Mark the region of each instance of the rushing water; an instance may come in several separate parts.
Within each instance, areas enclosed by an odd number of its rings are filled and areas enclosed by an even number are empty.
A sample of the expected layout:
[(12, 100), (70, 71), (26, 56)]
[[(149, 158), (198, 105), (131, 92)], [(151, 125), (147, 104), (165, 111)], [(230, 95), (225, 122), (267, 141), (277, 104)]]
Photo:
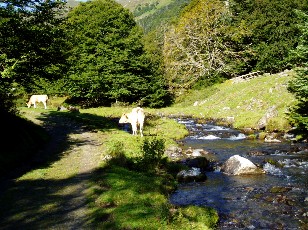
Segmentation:
[[(206, 156), (216, 163), (215, 171), (206, 172), (207, 180), (201, 183), (191, 183), (181, 184), (178, 189), (171, 195), (170, 200), (172, 204), (183, 206), (188, 205), (209, 206), (214, 208), (219, 212), (220, 218), (219, 229), (308, 229), (308, 179), (307, 175), (308, 169), (308, 153), (306, 144), (294, 145), (287, 141), (279, 143), (268, 143), (258, 140), (248, 140), (244, 134), (236, 130), (230, 128), (218, 126), (214, 124), (196, 124), (194, 120), (178, 120), (178, 122), (185, 124), (191, 134), (183, 140), (184, 148), (203, 149), (210, 153)], [(230, 157), (237, 154), (241, 156), (247, 158), (264, 169), (266, 173), (261, 175), (239, 176), (232, 176), (221, 173), (218, 167)], [(270, 158), (284, 167), (278, 167), (266, 162)]]

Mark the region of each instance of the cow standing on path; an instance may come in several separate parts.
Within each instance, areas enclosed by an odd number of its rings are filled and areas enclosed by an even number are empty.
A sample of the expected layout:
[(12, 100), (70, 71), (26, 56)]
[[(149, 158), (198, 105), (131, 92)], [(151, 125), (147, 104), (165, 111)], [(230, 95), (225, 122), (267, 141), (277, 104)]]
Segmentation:
[(132, 109), (132, 112), (128, 113), (124, 113), (121, 117), (119, 121), (120, 124), (126, 123), (130, 123), (132, 127), (133, 135), (137, 135), (137, 129), (139, 124), (140, 134), (142, 138), (143, 134), (143, 128), (145, 116), (144, 111), (142, 108), (138, 107)]
[(44, 104), (44, 108), (47, 109), (47, 104), (48, 96), (46, 95), (32, 95), (29, 100), (26, 104), (27, 104), (28, 108), (30, 108), (33, 103), (34, 107), (35, 109), (36, 107), (36, 103), (38, 102), (42, 102)]

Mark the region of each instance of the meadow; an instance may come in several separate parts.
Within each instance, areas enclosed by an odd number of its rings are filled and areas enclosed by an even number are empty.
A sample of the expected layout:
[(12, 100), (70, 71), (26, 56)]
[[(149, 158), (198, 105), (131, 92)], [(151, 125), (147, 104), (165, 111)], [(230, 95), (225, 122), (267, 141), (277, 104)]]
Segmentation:
[[(66, 180), (66, 172), (70, 172), (69, 177), (78, 176), (78, 172), (73, 170), (72, 166), (77, 159), (69, 157), (65, 154), (73, 143), (64, 138), (61, 143), (57, 143), (57, 154), (50, 152), (46, 155), (42, 154), (40, 163), (33, 164), (33, 159), (37, 158), (37, 152), (45, 144), (49, 143), (52, 137), (46, 130), (56, 125), (60, 126), (57, 132), (61, 131), (61, 124), (76, 123), (85, 130), (90, 130), (86, 134), (96, 139), (102, 144), (95, 149), (93, 155), (100, 156), (99, 165), (88, 182), (89, 187), (86, 194), (88, 209), (88, 224), (97, 228), (120, 229), (215, 229), (219, 219), (217, 212), (211, 208), (191, 206), (185, 207), (178, 207), (171, 205), (168, 201), (168, 195), (177, 188), (177, 183), (175, 177), (177, 172), (185, 167), (177, 163), (169, 161), (163, 154), (166, 148), (173, 146), (178, 146), (178, 141), (186, 136), (188, 132), (184, 126), (178, 123), (173, 118), (186, 116), (195, 118), (202, 122), (209, 120), (224, 122), (227, 117), (234, 117), (234, 122), (227, 124), (239, 129), (249, 128), (255, 129), (259, 120), (266, 112), (269, 107), (275, 106), (277, 110), (277, 116), (272, 119), (264, 132), (271, 132), (275, 130), (286, 132), (292, 127), (288, 124), (287, 115), (288, 107), (295, 102), (293, 96), (287, 92), (286, 85), (293, 75), (292, 70), (282, 74), (272, 75), (264, 75), (248, 81), (238, 83), (234, 83), (230, 80), (203, 90), (192, 90), (177, 99), (176, 103), (171, 107), (158, 109), (145, 108), (146, 117), (144, 129), (144, 137), (133, 136), (117, 123), (123, 112), (129, 112), (133, 106), (118, 106), (94, 108), (79, 108), (79, 112), (57, 111), (59, 106), (67, 106), (63, 97), (51, 97), (46, 111), (41, 104), (37, 109), (24, 107), (21, 100), (19, 109), (22, 120), (15, 120), (6, 127), (7, 132), (1, 164), (3, 175), (9, 171), (14, 171), (25, 165), (30, 165), (17, 176), (17, 181), (28, 180), (26, 187), (36, 185), (35, 181), (44, 181), (44, 177), (61, 178)], [(15, 197), (22, 197), (23, 190), (8, 190), (1, 199), (2, 206), (7, 209)], [(51, 212), (58, 202), (58, 199), (35, 209), (41, 209), (45, 212)], [(17, 136), (18, 143), (14, 145), (9, 144), (9, 140)], [(54, 163), (65, 160), (61, 167), (55, 170)], [(13, 218), (23, 215), (16, 209)], [(68, 135), (74, 135), (70, 130), (66, 130)], [(21, 204), (18, 209), (23, 209)], [(2, 209), (3, 213), (8, 213)]]

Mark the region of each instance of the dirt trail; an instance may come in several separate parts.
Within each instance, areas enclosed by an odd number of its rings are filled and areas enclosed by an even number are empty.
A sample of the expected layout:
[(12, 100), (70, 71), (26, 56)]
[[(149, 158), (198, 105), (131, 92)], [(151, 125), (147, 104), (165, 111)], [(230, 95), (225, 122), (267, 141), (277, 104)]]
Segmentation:
[[(92, 132), (80, 124), (71, 121), (62, 117), (50, 116), (43, 121), (45, 127), (51, 135), (52, 139), (46, 148), (36, 157), (35, 161), (40, 162), (52, 155), (54, 159), (47, 165), (41, 166), (31, 171), (12, 181), (6, 192), (0, 194), (0, 229), (90, 229), (90, 224), (89, 211), (87, 205), (87, 199), (86, 195), (89, 188), (89, 180), (101, 162), (102, 146), (102, 137), (100, 133)], [(42, 121), (34, 119), (33, 121), (37, 123), (42, 123)]]

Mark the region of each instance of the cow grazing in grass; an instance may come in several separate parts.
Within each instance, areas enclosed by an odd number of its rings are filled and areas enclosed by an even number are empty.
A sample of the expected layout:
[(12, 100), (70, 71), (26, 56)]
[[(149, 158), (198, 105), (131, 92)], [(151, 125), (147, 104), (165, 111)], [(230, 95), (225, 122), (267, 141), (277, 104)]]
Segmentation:
[(133, 135), (137, 135), (137, 129), (139, 125), (140, 132), (141, 138), (143, 135), (143, 128), (145, 116), (144, 111), (142, 108), (138, 107), (132, 109), (132, 112), (128, 113), (124, 113), (121, 117), (119, 121), (120, 124), (126, 123), (130, 123), (132, 127)]
[(29, 100), (26, 104), (27, 104), (28, 108), (30, 108), (33, 103), (34, 108), (36, 108), (36, 103), (42, 102), (44, 104), (44, 108), (47, 109), (47, 104), (48, 96), (46, 95), (32, 95)]

